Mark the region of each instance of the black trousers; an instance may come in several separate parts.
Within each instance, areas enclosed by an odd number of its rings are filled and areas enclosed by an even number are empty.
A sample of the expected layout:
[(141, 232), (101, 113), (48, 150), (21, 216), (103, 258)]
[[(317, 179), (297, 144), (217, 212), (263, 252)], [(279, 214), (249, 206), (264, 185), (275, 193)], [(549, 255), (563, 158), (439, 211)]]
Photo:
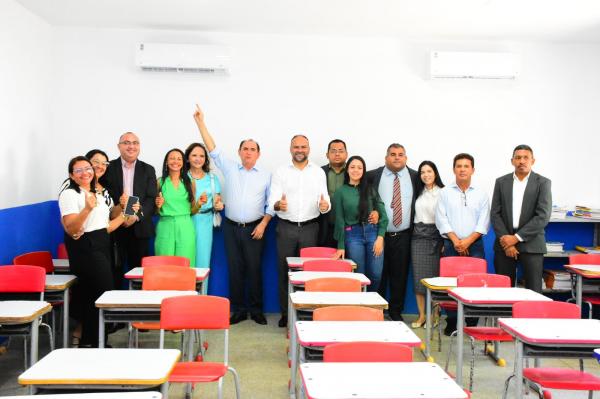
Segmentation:
[(111, 267), (110, 238), (105, 228), (91, 232), (87, 232), (76, 241), (69, 236), (65, 234), (65, 244), (68, 252), (70, 268), (78, 279), (79, 297), (82, 313), (82, 331), (81, 344), (97, 347), (98, 343), (98, 330), (99, 324), (98, 311), (94, 303), (100, 295), (114, 287)]
[(299, 256), (300, 248), (316, 246), (318, 237), (319, 226), (317, 222), (311, 223), (301, 226), (286, 222), (279, 219), (276, 228), (277, 244), (279, 279), (279, 301), (282, 314), (287, 314), (288, 296), (288, 274), (289, 268), (285, 257), (290, 257)]
[(114, 273), (114, 285), (119, 289), (127, 286), (124, 282), (123, 274), (135, 267), (140, 267), (142, 258), (149, 255), (149, 238), (139, 238), (135, 236), (134, 227), (132, 226), (128, 228), (122, 227), (117, 230), (115, 236), (117, 252), (117, 258), (115, 262)]
[(399, 316), (403, 311), (407, 285), (410, 256), (411, 235), (409, 230), (405, 230), (394, 234), (386, 233), (384, 241), (384, 263), (381, 281), (378, 291), (382, 297), (386, 297), (387, 289), (389, 284), (389, 313), (394, 314)]
[[(244, 312), (248, 310), (252, 313), (262, 313), (263, 300), (262, 277), (261, 261), (264, 244), (264, 236), (261, 240), (256, 240), (252, 238), (251, 234), (259, 221), (250, 224), (240, 225), (226, 218), (223, 226), (224, 238), (229, 268), (229, 281), (231, 308), (232, 312)], [(246, 285), (248, 289), (247, 293), (248, 304), (246, 307), (245, 294)]]
[(511, 278), (511, 285), (515, 286), (517, 263), (521, 264), (523, 268), (523, 272), (525, 280), (525, 287), (534, 291), (541, 293), (542, 288), (543, 262), (544, 258), (542, 253), (520, 253), (517, 260), (506, 256), (504, 252), (496, 250), (494, 256), (494, 267), (496, 273), (508, 276)]

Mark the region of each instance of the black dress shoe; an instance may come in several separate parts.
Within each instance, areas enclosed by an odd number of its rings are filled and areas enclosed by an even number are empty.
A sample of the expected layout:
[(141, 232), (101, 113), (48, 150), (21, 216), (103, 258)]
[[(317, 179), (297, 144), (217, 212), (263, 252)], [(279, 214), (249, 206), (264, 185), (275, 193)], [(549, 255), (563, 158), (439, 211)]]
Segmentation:
[(399, 313), (393, 312), (389, 312), (389, 316), (391, 320), (396, 321), (404, 321), (403, 316)]
[(230, 323), (231, 325), (236, 324), (247, 319), (247, 313), (243, 312), (234, 312), (230, 318)]
[(278, 323), (278, 326), (283, 328), (287, 326), (288, 317), (287, 314), (282, 314), (282, 315)]
[(263, 313), (254, 313), (252, 314), (251, 315), (251, 319), (255, 321), (258, 324), (262, 325), (266, 325), (267, 323), (267, 321)]

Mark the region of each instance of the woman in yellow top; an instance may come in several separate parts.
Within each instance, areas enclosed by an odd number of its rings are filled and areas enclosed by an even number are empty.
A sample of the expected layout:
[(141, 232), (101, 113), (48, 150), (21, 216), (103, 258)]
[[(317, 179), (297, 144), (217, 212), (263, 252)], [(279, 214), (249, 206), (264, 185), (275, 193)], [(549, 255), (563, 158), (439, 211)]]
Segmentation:
[(190, 259), (190, 266), (195, 267), (196, 244), (194, 227), (191, 216), (192, 210), (196, 208), (194, 198), (194, 191), (184, 160), (184, 153), (178, 149), (168, 151), (163, 162), (162, 177), (158, 179), (158, 190), (159, 194), (155, 201), (160, 217), (156, 230), (155, 255), (169, 255), (184, 256)]

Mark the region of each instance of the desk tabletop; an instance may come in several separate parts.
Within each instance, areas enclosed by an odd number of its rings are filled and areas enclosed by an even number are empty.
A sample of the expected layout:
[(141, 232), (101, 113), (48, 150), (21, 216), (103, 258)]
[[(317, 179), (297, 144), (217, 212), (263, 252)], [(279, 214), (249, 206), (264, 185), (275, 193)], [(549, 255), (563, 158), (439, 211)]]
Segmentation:
[(311, 346), (322, 347), (332, 343), (341, 342), (367, 341), (390, 342), (403, 344), (407, 346), (418, 346), (422, 343), (419, 338), (405, 323), (397, 321), (298, 321), (296, 326), (298, 341), (304, 346)]
[(96, 349), (78, 348), (76, 349), (59, 349), (51, 352), (19, 376), (18, 382), (23, 385), (159, 385), (166, 382), (171, 371), (180, 357), (180, 351), (175, 349)]
[[(123, 276), (127, 279), (143, 279), (143, 273), (144, 267), (137, 267), (132, 269)], [(194, 268), (196, 272), (196, 281), (202, 281), (208, 276), (210, 272), (210, 268)]]
[(572, 272), (583, 276), (587, 278), (600, 278), (600, 265), (581, 265), (578, 264), (574, 265), (566, 265), (564, 266), (567, 270)]
[[(306, 261), (319, 260), (332, 260), (332, 258), (322, 257), (286, 257), (286, 260), (290, 268), (301, 268)], [(353, 260), (346, 258), (344, 259), (340, 259), (342, 260), (350, 263), (353, 267), (353, 269), (355, 269), (357, 265), (356, 264)]]
[(12, 324), (29, 323), (47, 312), (51, 311), (52, 307), (50, 303), (43, 301), (23, 301), (0, 301), (0, 324)]
[(541, 319), (523, 318), (499, 318), (498, 321), (500, 327), (524, 342), (532, 344), (551, 344), (596, 346), (600, 344), (600, 320), (590, 319), (553, 319), (545, 318)]
[(146, 308), (151, 307), (160, 308), (161, 303), (164, 298), (189, 295), (197, 295), (197, 291), (170, 291), (166, 290), (162, 291), (140, 290), (114, 290), (105, 292), (96, 300), (95, 304), (97, 308)]
[(297, 291), (289, 295), (294, 308), (316, 308), (325, 306), (344, 305), (355, 305), (386, 309), (388, 305), (387, 301), (376, 292), (315, 292)]
[(334, 277), (350, 278), (359, 280), (362, 285), (369, 285), (371, 282), (365, 275), (361, 273), (345, 272), (332, 272), (310, 271), (297, 271), (295, 272), (289, 272), (288, 274), (290, 283), (297, 285), (304, 284), (307, 280), (319, 278)]
[(421, 283), (426, 287), (432, 290), (447, 290), (453, 288), (457, 286), (457, 277), (433, 277), (431, 278), (427, 278), (421, 279)]
[(144, 399), (161, 399), (162, 395), (158, 392), (143, 391), (145, 392), (117, 392), (95, 393), (82, 393), (68, 394), (46, 395), (41, 396), (37, 395), (11, 396), (6, 397), (2, 396), (0, 399), (73, 399)]
[(551, 299), (530, 289), (509, 287), (504, 288), (490, 287), (457, 287), (449, 290), (448, 295), (465, 304), (474, 305), (509, 305), (521, 301), (551, 301)]
[(46, 274), (45, 289), (47, 291), (62, 291), (70, 287), (76, 282), (77, 278), (75, 275), (67, 274), (62, 274), (58, 275), (54, 274)]
[(467, 398), (466, 394), (440, 366), (434, 363), (422, 362), (388, 363), (331, 363), (305, 363), (300, 366), (300, 370), (303, 382), (306, 388), (307, 397), (314, 399), (392, 399), (462, 399)]

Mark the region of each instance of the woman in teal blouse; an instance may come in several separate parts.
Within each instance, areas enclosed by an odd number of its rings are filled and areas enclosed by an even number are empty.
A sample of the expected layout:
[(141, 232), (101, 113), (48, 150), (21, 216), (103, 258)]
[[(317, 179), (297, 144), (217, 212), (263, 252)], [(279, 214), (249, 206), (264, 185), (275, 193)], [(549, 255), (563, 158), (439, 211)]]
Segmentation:
[[(383, 254), (384, 238), (388, 221), (384, 205), (377, 192), (371, 186), (366, 177), (366, 166), (364, 160), (359, 156), (351, 156), (347, 163), (344, 175), (344, 185), (337, 190), (334, 197), (335, 221), (335, 227), (334, 236), (338, 243), (338, 250), (335, 257), (342, 258), (346, 257), (353, 260), (357, 265), (356, 271), (367, 275), (371, 282), (369, 286), (369, 291), (377, 291), (380, 282), (383, 266)], [(379, 220), (377, 224), (369, 223), (369, 215), (374, 209), (379, 215)]]

